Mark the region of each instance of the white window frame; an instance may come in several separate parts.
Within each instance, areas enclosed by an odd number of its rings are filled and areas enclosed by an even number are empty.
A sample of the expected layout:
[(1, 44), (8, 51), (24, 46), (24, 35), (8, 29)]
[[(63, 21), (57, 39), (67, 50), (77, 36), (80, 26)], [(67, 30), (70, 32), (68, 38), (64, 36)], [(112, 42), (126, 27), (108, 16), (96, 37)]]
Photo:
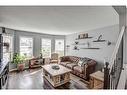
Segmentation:
[[(3, 34), (3, 38), (5, 36), (10, 36), (10, 41), (12, 41), (10, 44), (9, 48), (10, 47), (8, 54), (9, 52), (10, 56), (9, 54), (10, 57), (9, 60), (12, 60), (14, 51), (14, 36), (10, 34), (9, 35), (7, 34)], [(4, 41), (4, 38), (3, 39)], [(3, 51), (3, 53), (4, 53), (4, 52)], [(5, 53), (6, 53), (6, 52), (5, 51)]]
[[(50, 40), (51, 42), (51, 44), (50, 42), (51, 46), (49, 58), (51, 57), (52, 51), (52, 39), (49, 38), (41, 38), (41, 50), (42, 50), (42, 46), (43, 44), (42, 40), (45, 39), (46, 40)], [(42, 55), (43, 55), (44, 54), (42, 54)], [(41, 52), (42, 53), (42, 51)]]
[[(32, 52), (31, 59), (33, 57), (33, 53), (34, 43), (34, 38), (33, 37), (25, 36), (20, 36), (19, 39), (19, 55), (20, 53), (20, 49), (21, 51), (20, 44), (21, 38), (31, 38), (32, 40)], [(27, 58), (29, 58), (28, 56)]]
[(56, 40), (63, 40), (64, 44), (64, 48), (63, 52), (64, 50), (63, 57), (65, 54), (65, 39), (55, 39), (55, 51), (57, 54), (56, 49)]

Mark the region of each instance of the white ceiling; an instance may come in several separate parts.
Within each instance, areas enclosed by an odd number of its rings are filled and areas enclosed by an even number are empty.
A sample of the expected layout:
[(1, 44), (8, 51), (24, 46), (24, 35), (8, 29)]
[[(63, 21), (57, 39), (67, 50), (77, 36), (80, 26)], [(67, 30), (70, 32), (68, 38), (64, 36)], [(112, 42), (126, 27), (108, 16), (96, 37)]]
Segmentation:
[(119, 23), (118, 16), (118, 15), (115, 10), (111, 7), (107, 6), (87, 6), (81, 7), (83, 6), (77, 7), (62, 6), (52, 7), (45, 6), (31, 7), (33, 6), (26, 7), (22, 6), (24, 7), (6, 7), (0, 6), (0, 26), (8, 27), (9, 28), (14, 29), (27, 31), (34, 32), (50, 34), (59, 35), (65, 35), (78, 32), (83, 32), (85, 31), (103, 27), (112, 25), (117, 24)]

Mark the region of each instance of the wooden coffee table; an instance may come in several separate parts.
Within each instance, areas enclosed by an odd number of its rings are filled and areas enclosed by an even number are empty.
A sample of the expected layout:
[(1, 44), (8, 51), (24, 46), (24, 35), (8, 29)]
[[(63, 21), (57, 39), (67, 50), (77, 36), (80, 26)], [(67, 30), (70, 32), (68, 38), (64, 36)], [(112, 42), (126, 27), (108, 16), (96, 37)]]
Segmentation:
[[(54, 87), (57, 87), (66, 83), (70, 81), (70, 74), (71, 70), (61, 65), (57, 64), (50, 64), (42, 66), (43, 70), (43, 76), (47, 79), (49, 83), (52, 83), (50, 84)], [(60, 67), (58, 68), (60, 69), (56, 70), (51, 67), (55, 65), (56, 67), (56, 65)]]

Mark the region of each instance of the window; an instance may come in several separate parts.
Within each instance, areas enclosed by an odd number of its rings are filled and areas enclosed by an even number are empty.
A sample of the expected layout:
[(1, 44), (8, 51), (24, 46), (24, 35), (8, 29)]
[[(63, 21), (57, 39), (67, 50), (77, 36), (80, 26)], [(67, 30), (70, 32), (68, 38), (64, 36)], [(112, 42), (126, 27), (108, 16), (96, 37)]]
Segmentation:
[(49, 57), (51, 56), (51, 39), (42, 39), (42, 43), (41, 50), (43, 57), (46, 57), (44, 58)]
[(62, 56), (64, 56), (64, 40), (62, 39), (56, 39), (55, 42), (55, 52), (59, 54), (60, 58)]
[(13, 55), (13, 46), (12, 48), (13, 44), (13, 37), (10, 35), (3, 35), (3, 44), (4, 42), (3, 51), (3, 58), (5, 58), (11, 60)]
[(32, 57), (33, 55), (33, 38), (25, 37), (20, 37), (20, 54), (27, 57), (28, 58)]

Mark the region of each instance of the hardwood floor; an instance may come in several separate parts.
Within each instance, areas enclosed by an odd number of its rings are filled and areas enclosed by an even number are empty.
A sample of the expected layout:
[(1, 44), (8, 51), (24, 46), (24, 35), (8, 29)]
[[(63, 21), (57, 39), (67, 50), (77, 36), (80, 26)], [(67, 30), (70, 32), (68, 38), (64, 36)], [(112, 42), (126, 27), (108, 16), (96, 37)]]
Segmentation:
[[(13, 72), (9, 74), (9, 76), (8, 89), (54, 89), (43, 77), (42, 68), (40, 68), (36, 69), (26, 70), (22, 72)], [(66, 84), (56, 88), (57, 89), (88, 89), (87, 84), (83, 83), (80, 78), (76, 76), (71, 74), (71, 80), (70, 82)]]

